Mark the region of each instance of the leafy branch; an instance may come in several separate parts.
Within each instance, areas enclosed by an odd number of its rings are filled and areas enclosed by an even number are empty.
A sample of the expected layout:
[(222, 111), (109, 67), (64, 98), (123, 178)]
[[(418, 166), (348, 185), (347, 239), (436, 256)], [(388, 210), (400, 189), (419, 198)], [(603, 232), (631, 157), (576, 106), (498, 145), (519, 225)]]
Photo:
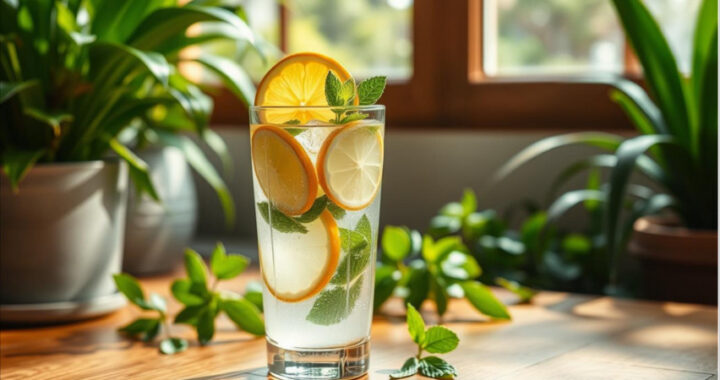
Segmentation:
[[(244, 296), (225, 290), (216, 290), (219, 282), (235, 278), (243, 272), (249, 263), (249, 259), (241, 255), (227, 254), (223, 245), (219, 242), (213, 251), (210, 262), (210, 272), (214, 276), (208, 279), (208, 269), (199, 254), (190, 248), (185, 251), (185, 266), (187, 277), (172, 282), (171, 291), (175, 299), (185, 306), (174, 318), (173, 322), (179, 324), (187, 324), (195, 328), (198, 341), (203, 345), (211, 341), (215, 332), (215, 319), (223, 311), (238, 328), (257, 336), (262, 336), (266, 333), (262, 315), (262, 290), (256, 285), (250, 285)], [(160, 351), (165, 354), (172, 354), (183, 351), (188, 347), (186, 339), (171, 336), (168, 320), (166, 299), (155, 293), (151, 293), (150, 298), (146, 299), (140, 283), (133, 277), (125, 273), (114, 275), (116, 285), (129, 301), (143, 310), (156, 312), (157, 316), (153, 318), (141, 317), (118, 330), (132, 337), (140, 337), (145, 341), (153, 341), (161, 329), (161, 325), (165, 327), (166, 337), (159, 344)]]
[(384, 91), (386, 84), (386, 77), (380, 76), (372, 77), (360, 82), (356, 87), (355, 80), (351, 78), (343, 82), (331, 71), (328, 71), (325, 83), (325, 94), (328, 105), (334, 107), (335, 118), (328, 122), (336, 124), (345, 124), (353, 121), (365, 119), (369, 116), (363, 113), (351, 111), (346, 108), (353, 105), (357, 95), (359, 105), (370, 105), (375, 103), (381, 96)]

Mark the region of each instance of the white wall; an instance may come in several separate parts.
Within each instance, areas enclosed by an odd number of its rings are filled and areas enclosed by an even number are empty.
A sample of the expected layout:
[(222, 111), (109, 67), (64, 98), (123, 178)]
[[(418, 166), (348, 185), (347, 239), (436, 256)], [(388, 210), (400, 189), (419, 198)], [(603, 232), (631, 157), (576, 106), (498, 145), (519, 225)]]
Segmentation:
[[(385, 161), (381, 210), (381, 224), (401, 224), (420, 229), (426, 228), (429, 220), (444, 203), (459, 198), (463, 188), (468, 187), (481, 191), (479, 202), (481, 208), (494, 208), (500, 211), (509, 204), (529, 198), (540, 200), (546, 199), (546, 191), (554, 176), (576, 158), (586, 156), (596, 150), (586, 147), (571, 147), (552, 152), (524, 167), (495, 187), (485, 187), (490, 176), (515, 153), (540, 138), (560, 133), (556, 131), (536, 132), (482, 131), (466, 129), (388, 129), (386, 134)], [(219, 133), (226, 141), (232, 153), (235, 165), (234, 176), (227, 180), (237, 203), (237, 223), (233, 231), (229, 232), (224, 228), (222, 214), (216, 197), (204, 182), (198, 180), (199, 208), (198, 234), (202, 237), (245, 239), (254, 237), (255, 229), (248, 131), (247, 127), (217, 128)], [(582, 175), (572, 186), (580, 187), (585, 179)]]

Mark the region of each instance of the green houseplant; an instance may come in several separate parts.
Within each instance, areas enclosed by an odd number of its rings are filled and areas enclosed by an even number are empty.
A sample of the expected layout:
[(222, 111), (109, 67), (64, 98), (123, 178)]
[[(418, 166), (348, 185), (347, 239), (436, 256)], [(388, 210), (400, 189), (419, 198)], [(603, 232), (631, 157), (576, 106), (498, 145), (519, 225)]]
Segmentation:
[[(711, 267), (706, 273), (715, 272), (718, 259), (714, 248), (699, 259), (685, 260), (690, 254), (664, 251), (670, 245), (685, 247), (687, 251), (695, 251), (697, 247), (715, 247), (717, 243), (717, 57), (717, 0), (703, 0), (698, 14), (693, 46), (692, 70), (688, 78), (680, 73), (674, 56), (656, 21), (640, 0), (612, 0), (630, 43), (641, 63), (648, 92), (631, 80), (613, 79), (606, 82), (611, 86), (610, 96), (623, 109), (638, 131), (640, 136), (628, 138), (606, 133), (584, 132), (560, 135), (541, 140), (520, 152), (498, 172), (498, 178), (502, 178), (527, 161), (556, 148), (576, 144), (590, 145), (607, 151), (571, 165), (559, 175), (562, 182), (589, 168), (610, 168), (609, 178), (603, 186), (572, 191), (563, 194), (555, 201), (566, 209), (589, 200), (603, 203), (602, 224), (610, 265), (610, 285), (616, 284), (619, 255), (632, 235), (633, 230), (649, 224), (654, 225), (653, 231), (662, 230), (660, 240), (671, 237), (672, 243), (655, 241), (649, 245), (662, 254), (662, 259), (656, 257), (650, 261), (672, 263), (659, 272), (662, 277), (698, 264)], [(631, 182), (631, 174), (637, 170), (660, 188), (658, 192)], [(664, 209), (672, 209), (675, 219), (638, 219), (646, 215), (655, 214)], [(646, 276), (650, 284), (646, 290), (658, 287), (657, 275)], [(662, 282), (672, 284), (671, 277), (665, 277)], [(629, 246), (637, 248), (637, 240)], [(687, 294), (688, 290), (682, 287), (681, 292)]]
[[(0, 156), (4, 172), (2, 176), (3, 236), (14, 236), (18, 239), (3, 239), (3, 277), (12, 272), (25, 276), (52, 277), (28, 272), (28, 260), (43, 260), (44, 256), (65, 257), (54, 270), (64, 274), (47, 283), (47, 289), (37, 289), (26, 299), (21, 295), (2, 297), (2, 303), (23, 301), (44, 302), (89, 299), (103, 294), (85, 294), (80, 289), (114, 289), (107, 274), (90, 273), (83, 276), (73, 276), (72, 253), (52, 251), (77, 249), (76, 239), (96, 243), (97, 236), (112, 236), (100, 245), (86, 244), (86, 255), (106, 256), (102, 261), (109, 264), (82, 270), (117, 272), (124, 219), (124, 169), (128, 172), (137, 190), (159, 200), (145, 164), (119, 136), (123, 132), (135, 130), (135, 142), (150, 140), (179, 148), (190, 164), (217, 192), (229, 223), (233, 218), (232, 199), (222, 179), (195, 143), (184, 132), (195, 133), (218, 152), (227, 152), (221, 140), (207, 126), (213, 101), (202, 89), (188, 80), (178, 68), (182, 48), (219, 39), (236, 41), (261, 51), (264, 44), (247, 26), (242, 13), (218, 6), (219, 1), (192, 1), (182, 6), (174, 0), (132, 1), (77, 0), (59, 1), (1, 0), (0, 5)], [(254, 96), (254, 86), (242, 68), (229, 59), (208, 54), (194, 60), (216, 73), (233, 93), (246, 102)], [(80, 171), (87, 171), (91, 162), (99, 172), (88, 176), (107, 175), (104, 181), (97, 181), (95, 192), (84, 176), (63, 187), (50, 181), (32, 179), (37, 176), (50, 175), (59, 182)], [(77, 282), (83, 279), (104, 284), (75, 284), (76, 290), (42, 297), (43, 291)], [(34, 224), (31, 216), (43, 214), (44, 203), (68, 206)], [(47, 235), (32, 247), (23, 244), (19, 237), (32, 234)], [(18, 282), (2, 283), (7, 292), (18, 292)], [(98, 207), (100, 212), (79, 217), (80, 211)], [(111, 216), (103, 228), (96, 227), (105, 213)], [(42, 186), (43, 196), (40, 200), (31, 197), (38, 192), (35, 186)], [(187, 29), (199, 23), (203, 26), (192, 35)], [(101, 174), (106, 167), (113, 167), (112, 173)], [(63, 244), (54, 244), (53, 239), (61, 239)], [(22, 221), (16, 215), (26, 215)], [(112, 152), (116, 159), (107, 157)]]

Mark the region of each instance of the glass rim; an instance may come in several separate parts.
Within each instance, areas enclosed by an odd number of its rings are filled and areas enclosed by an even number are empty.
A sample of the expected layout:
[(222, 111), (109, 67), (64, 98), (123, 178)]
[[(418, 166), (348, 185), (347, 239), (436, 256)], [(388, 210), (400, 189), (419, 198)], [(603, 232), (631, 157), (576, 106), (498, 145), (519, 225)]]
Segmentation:
[(248, 108), (252, 111), (271, 110), (288, 110), (292, 109), (313, 110), (324, 110), (341, 109), (351, 111), (384, 111), (386, 106), (379, 104), (373, 104), (371, 105), (360, 105), (338, 106), (275, 106), (271, 105), (267, 106), (258, 106), (252, 105)]

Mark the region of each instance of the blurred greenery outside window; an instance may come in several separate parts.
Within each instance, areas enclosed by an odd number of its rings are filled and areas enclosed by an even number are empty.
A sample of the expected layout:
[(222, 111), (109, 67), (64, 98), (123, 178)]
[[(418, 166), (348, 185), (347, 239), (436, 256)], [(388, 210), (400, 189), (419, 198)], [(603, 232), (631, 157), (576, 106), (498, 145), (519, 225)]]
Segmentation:
[[(631, 72), (634, 68), (626, 66), (625, 39), (610, 1), (606, 0), (483, 0), (483, 36), (484, 72), (490, 76), (508, 76), (585, 74), (602, 72), (619, 74)], [(691, 50), (695, 19), (701, 0), (644, 0), (645, 4), (659, 21), (661, 28), (669, 40), (672, 50), (679, 58), (680, 70), (686, 73), (690, 70)]]

